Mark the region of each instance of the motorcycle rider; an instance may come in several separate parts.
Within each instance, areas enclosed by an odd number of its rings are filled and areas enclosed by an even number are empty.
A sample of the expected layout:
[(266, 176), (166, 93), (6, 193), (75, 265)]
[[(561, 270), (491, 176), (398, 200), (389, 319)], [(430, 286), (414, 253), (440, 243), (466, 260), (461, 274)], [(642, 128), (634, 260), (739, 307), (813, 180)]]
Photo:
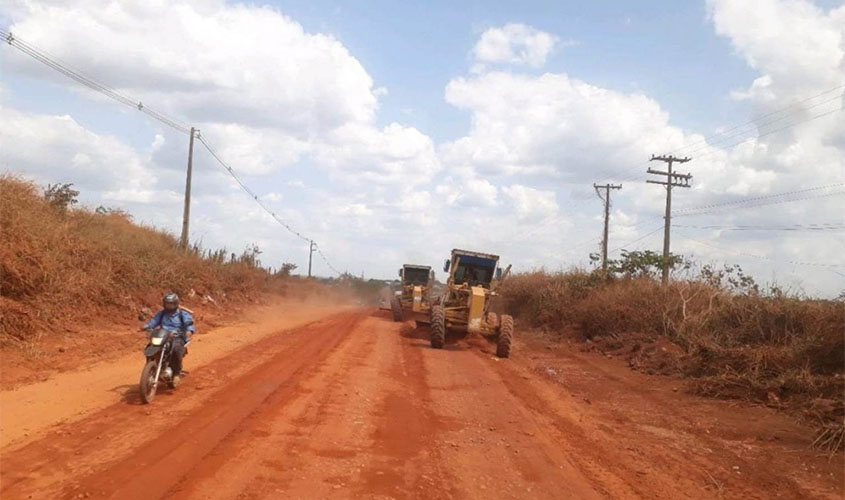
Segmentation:
[(173, 371), (173, 383), (175, 387), (181, 381), (182, 359), (185, 353), (185, 346), (195, 330), (191, 313), (179, 307), (179, 298), (177, 294), (172, 292), (165, 295), (162, 300), (163, 309), (156, 313), (153, 317), (141, 330), (151, 330), (159, 327), (180, 333), (173, 339), (170, 365)]

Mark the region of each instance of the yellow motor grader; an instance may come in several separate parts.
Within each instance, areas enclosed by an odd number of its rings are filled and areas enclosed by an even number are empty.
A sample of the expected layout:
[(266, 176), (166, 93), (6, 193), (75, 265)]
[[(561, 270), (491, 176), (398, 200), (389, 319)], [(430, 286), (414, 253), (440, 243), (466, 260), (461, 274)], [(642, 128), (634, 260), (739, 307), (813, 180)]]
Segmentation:
[(498, 302), (495, 288), (509, 274), (510, 266), (503, 272), (498, 266), (498, 255), (455, 249), (451, 252), (451, 259), (445, 260), (444, 271), (449, 274), (444, 293), (431, 307), (431, 347), (439, 349), (443, 347), (447, 332), (462, 332), (496, 338), (497, 347), (496, 356), (503, 358), (509, 357), (513, 340), (514, 319), (508, 315), (497, 315)]
[(428, 324), (430, 319), (431, 294), (434, 277), (434, 273), (430, 266), (404, 264), (398, 273), (400, 278), (401, 290), (397, 291), (391, 298), (391, 309), (394, 321), (401, 321), (408, 315), (418, 324)]

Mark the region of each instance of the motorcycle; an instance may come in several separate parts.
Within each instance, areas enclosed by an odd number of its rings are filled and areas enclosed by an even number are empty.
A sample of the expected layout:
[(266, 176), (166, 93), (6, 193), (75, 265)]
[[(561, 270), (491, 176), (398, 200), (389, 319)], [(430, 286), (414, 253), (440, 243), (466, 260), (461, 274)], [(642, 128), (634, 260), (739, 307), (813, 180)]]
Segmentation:
[[(178, 384), (174, 383), (173, 371), (170, 365), (173, 341), (180, 336), (180, 332), (159, 327), (149, 331), (149, 341), (143, 352), (147, 360), (142, 371), (139, 384), (141, 397), (144, 403), (150, 403), (154, 398), (160, 381), (164, 381), (172, 389)], [(187, 348), (190, 343), (190, 338), (185, 342), (186, 354), (187, 356)]]

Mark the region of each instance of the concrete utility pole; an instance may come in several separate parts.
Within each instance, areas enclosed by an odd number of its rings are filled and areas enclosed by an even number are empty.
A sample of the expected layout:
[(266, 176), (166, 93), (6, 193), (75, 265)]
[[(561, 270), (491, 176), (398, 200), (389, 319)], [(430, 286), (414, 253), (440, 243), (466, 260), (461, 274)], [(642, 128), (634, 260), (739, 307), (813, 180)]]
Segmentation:
[(670, 237), (671, 215), (671, 201), (672, 187), (677, 187), (690, 188), (689, 182), (692, 178), (692, 174), (682, 174), (674, 173), (672, 169), (673, 163), (684, 163), (690, 161), (691, 157), (679, 158), (669, 155), (658, 156), (652, 155), (651, 161), (662, 161), (667, 163), (668, 168), (667, 172), (654, 170), (650, 168), (646, 171), (650, 174), (665, 176), (665, 181), (646, 180), (647, 183), (659, 184), (666, 186), (666, 206), (665, 210), (662, 281), (663, 285), (668, 284), (669, 274)]
[(182, 227), (180, 242), (180, 247), (184, 249), (188, 248), (190, 208), (191, 191), (192, 171), (192, 161), (195, 130), (192, 126), (190, 131), (189, 148), (184, 203)]
[[(604, 227), (602, 243), (602, 269), (606, 274), (607, 268), (607, 261), (609, 229), (610, 191), (612, 189), (621, 189), (623, 185), (614, 185), (610, 184), (602, 185), (593, 184), (599, 197), (604, 203)], [(600, 189), (605, 189), (605, 196), (602, 197)]]
[(308, 277), (310, 278), (312, 275), (312, 261), (313, 253), (315, 249), (315, 244), (313, 240), (310, 240), (309, 260), (308, 271)]

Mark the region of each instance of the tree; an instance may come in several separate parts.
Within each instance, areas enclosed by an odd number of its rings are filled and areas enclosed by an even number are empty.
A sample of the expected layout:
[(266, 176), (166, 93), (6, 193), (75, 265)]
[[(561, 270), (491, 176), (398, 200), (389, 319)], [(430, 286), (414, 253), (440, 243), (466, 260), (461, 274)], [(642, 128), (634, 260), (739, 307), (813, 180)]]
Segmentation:
[(719, 288), (726, 288), (734, 292), (748, 294), (755, 294), (760, 292), (759, 287), (754, 278), (746, 274), (738, 264), (731, 265), (725, 264), (722, 269), (709, 265), (704, 265), (701, 269), (700, 276), (705, 282), (714, 287)]
[(291, 275), (291, 272), (297, 268), (298, 267), (296, 264), (287, 262), (283, 263), (279, 271), (279, 274), (286, 277)]
[[(608, 259), (608, 272), (612, 275), (616, 274), (628, 277), (650, 277), (655, 278), (660, 275), (664, 262), (662, 255), (649, 250), (643, 251), (633, 251), (621, 250), (621, 259)], [(686, 259), (681, 255), (670, 254), (668, 258), (668, 265), (671, 270), (678, 268), (683, 269), (687, 269), (691, 266), (691, 262)], [(594, 264), (598, 262), (599, 258), (598, 254), (590, 254), (590, 259)]]
[(73, 183), (67, 183), (65, 184), (48, 184), (47, 188), (44, 193), (44, 198), (52, 206), (62, 211), (66, 211), (69, 207), (78, 203), (76, 198), (79, 194), (79, 191), (72, 189)]

